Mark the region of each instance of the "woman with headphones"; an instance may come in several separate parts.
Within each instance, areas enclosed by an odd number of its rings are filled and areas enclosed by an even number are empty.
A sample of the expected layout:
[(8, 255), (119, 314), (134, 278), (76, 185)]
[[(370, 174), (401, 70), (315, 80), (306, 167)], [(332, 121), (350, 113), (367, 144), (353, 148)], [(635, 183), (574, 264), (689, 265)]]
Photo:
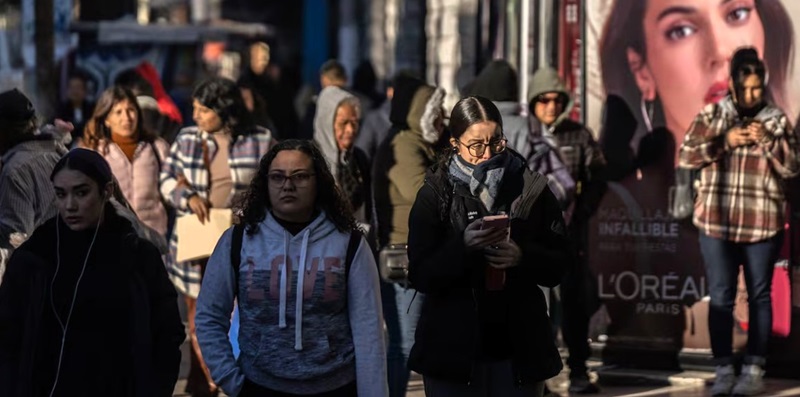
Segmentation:
[(140, 396), (171, 396), (177, 379), (181, 356), (179, 348), (185, 337), (177, 306), (177, 294), (168, 277), (156, 246), (139, 237), (132, 223), (117, 213), (110, 201), (114, 187), (114, 179), (108, 163), (96, 152), (84, 149), (73, 149), (57, 163), (51, 175), (59, 214), (36, 229), (32, 236), (12, 255), (0, 291), (0, 396), (64, 396), (87, 395)]

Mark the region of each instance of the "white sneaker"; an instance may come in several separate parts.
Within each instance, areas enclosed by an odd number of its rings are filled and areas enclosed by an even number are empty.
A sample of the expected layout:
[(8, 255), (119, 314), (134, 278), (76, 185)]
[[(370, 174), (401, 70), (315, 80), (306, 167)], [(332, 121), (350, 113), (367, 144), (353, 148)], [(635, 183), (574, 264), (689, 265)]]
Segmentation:
[(713, 396), (730, 396), (736, 382), (736, 379), (733, 365), (727, 365), (725, 366), (717, 366), (715, 380), (711, 390)]
[(739, 396), (752, 396), (757, 395), (763, 392), (764, 388), (763, 380), (764, 370), (760, 367), (756, 365), (746, 365), (742, 367), (741, 374), (733, 390), (733, 394)]

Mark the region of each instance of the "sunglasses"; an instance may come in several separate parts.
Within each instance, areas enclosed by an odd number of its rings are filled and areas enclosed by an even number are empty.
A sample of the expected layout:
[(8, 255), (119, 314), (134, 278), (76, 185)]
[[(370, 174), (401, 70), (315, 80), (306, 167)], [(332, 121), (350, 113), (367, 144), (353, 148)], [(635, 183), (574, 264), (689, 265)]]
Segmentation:
[(563, 105), (565, 101), (563, 97), (560, 94), (559, 96), (554, 98), (552, 97), (547, 97), (543, 95), (536, 98), (536, 102), (541, 104), (548, 105), (552, 103), (554, 103), (558, 105)]

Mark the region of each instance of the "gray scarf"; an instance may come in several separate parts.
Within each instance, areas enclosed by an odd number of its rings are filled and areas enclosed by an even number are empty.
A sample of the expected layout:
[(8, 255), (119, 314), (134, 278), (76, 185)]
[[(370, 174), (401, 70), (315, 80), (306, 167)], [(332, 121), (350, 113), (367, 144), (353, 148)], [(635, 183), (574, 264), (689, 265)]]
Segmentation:
[(476, 166), (468, 163), (462, 159), (458, 154), (454, 154), (449, 163), (449, 174), (456, 180), (468, 186), (472, 195), (480, 199), (481, 201), (490, 212), (494, 212), (494, 205), (500, 190), (505, 172), (509, 165), (514, 166), (516, 162), (512, 161), (514, 157), (504, 152)]

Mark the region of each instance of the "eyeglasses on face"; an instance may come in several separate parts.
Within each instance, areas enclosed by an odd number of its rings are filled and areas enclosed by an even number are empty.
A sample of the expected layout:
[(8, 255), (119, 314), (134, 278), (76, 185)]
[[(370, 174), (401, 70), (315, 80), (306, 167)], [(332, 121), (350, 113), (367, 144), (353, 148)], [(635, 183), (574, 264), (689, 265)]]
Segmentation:
[(459, 140), (457, 140), (458, 144), (465, 146), (470, 154), (475, 157), (481, 157), (485, 154), (487, 147), (492, 154), (497, 154), (501, 153), (506, 150), (507, 144), (507, 138), (501, 138), (499, 139), (493, 140), (486, 144), (481, 142), (475, 143), (469, 145), (465, 144)]
[(280, 188), (284, 186), (287, 180), (291, 180), (293, 186), (300, 188), (308, 187), (311, 183), (312, 179), (316, 174), (305, 172), (300, 172), (289, 175), (277, 172), (268, 174), (267, 178), (269, 186), (276, 188)]

